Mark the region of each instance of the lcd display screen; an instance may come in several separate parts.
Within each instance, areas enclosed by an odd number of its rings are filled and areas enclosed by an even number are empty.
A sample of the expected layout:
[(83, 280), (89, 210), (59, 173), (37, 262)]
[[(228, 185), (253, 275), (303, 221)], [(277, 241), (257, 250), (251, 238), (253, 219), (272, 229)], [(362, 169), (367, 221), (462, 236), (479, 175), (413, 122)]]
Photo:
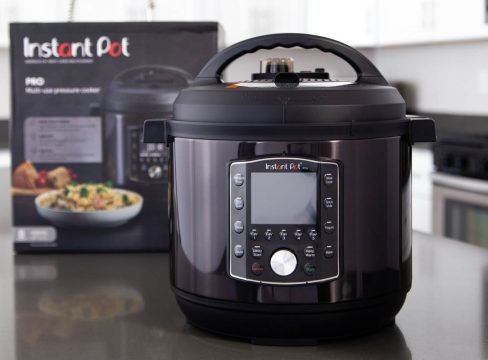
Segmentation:
[(251, 175), (251, 224), (315, 224), (317, 213), (317, 173), (268, 173), (253, 172)]

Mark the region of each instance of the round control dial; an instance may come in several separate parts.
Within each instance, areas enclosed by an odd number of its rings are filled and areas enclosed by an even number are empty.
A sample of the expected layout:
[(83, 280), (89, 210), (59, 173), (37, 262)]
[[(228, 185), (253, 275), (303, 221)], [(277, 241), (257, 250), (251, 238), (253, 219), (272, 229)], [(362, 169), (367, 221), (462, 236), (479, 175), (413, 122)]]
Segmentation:
[(161, 167), (157, 165), (152, 165), (154, 166), (149, 167), (148, 171), (148, 175), (150, 179), (158, 179), (162, 177), (163, 173), (163, 171)]
[(272, 256), (270, 262), (271, 269), (279, 276), (287, 276), (291, 274), (295, 271), (297, 264), (297, 259), (293, 252), (286, 249), (282, 249), (275, 252)]

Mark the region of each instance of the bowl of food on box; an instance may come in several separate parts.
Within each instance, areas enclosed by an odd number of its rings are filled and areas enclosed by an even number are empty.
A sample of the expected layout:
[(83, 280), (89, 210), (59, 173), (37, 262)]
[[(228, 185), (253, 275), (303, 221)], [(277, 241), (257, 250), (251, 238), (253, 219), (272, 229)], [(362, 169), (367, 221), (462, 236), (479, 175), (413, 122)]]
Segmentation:
[(122, 189), (113, 188), (110, 182), (100, 183), (82, 183), (72, 182), (62, 188), (42, 193), (35, 198), (35, 204), (38, 214), (55, 225), (67, 227), (113, 227), (121, 225), (138, 215), (142, 207), (143, 201), (143, 197), (135, 192)]

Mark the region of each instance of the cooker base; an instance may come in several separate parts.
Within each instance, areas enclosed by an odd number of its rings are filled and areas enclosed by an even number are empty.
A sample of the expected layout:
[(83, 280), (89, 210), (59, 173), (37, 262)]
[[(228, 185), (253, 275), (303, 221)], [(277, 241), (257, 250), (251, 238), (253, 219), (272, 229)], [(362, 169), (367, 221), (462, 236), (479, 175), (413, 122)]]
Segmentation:
[(384, 296), (365, 300), (360, 300), (331, 304), (300, 304), (294, 305), (282, 304), (254, 304), (231, 302), (211, 299), (193, 295), (174, 289), (178, 304), (186, 316), (190, 324), (201, 329), (224, 336), (245, 339), (255, 344), (272, 345), (314, 345), (320, 340), (332, 339), (355, 336), (368, 333), (382, 328), (394, 322), (395, 316), (403, 305), (407, 291), (401, 291)]

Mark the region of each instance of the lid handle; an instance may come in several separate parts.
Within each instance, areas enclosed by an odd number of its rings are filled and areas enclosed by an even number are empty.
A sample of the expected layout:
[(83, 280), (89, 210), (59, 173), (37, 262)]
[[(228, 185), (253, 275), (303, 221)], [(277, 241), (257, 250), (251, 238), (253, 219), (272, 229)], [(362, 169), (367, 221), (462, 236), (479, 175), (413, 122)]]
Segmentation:
[(223, 50), (210, 59), (197, 76), (196, 82), (202, 84), (220, 83), (223, 70), (234, 60), (248, 53), (252, 53), (262, 49), (272, 49), (278, 47), (282, 47), (289, 48), (297, 46), (307, 49), (315, 48), (325, 52), (331, 53), (341, 58), (352, 66), (357, 73), (357, 83), (366, 83), (382, 85), (390, 85), (375, 66), (363, 55), (358, 51), (347, 45), (331, 39), (314, 35), (293, 33), (284, 33), (282, 34), (275, 34), (256, 37), (237, 43)]

